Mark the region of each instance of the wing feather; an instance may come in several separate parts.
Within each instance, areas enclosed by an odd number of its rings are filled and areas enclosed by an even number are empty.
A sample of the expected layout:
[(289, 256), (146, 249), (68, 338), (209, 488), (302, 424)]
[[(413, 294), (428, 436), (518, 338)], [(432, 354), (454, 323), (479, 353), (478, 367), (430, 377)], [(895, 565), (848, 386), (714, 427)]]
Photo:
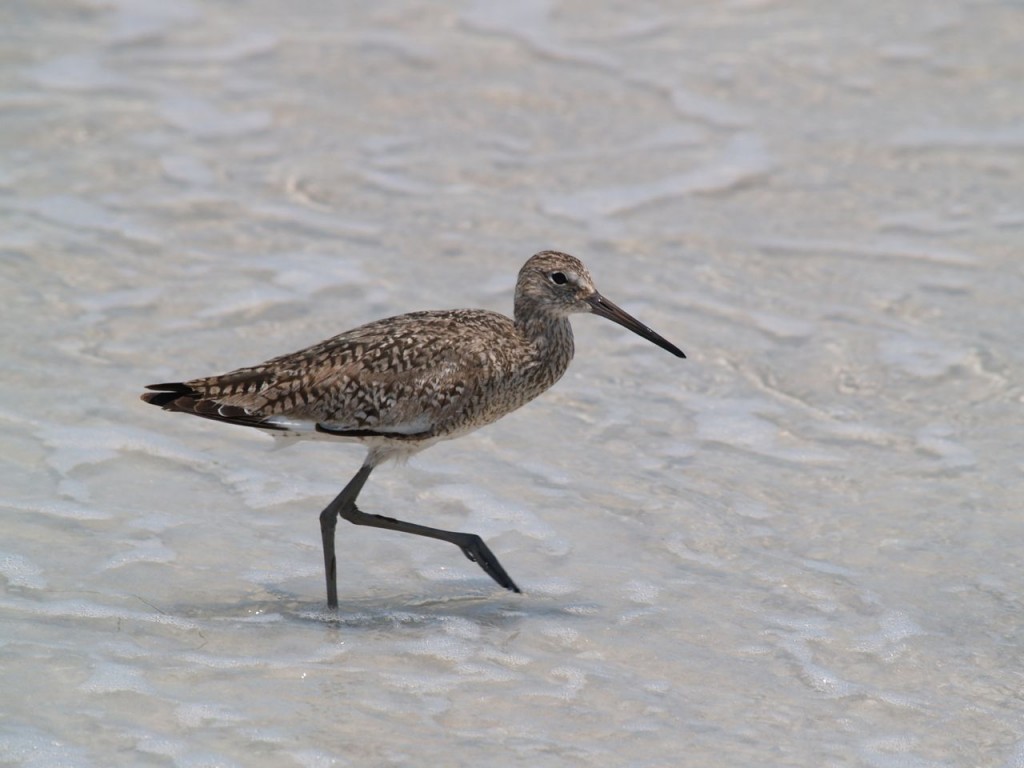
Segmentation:
[(496, 353), (515, 331), (510, 320), (493, 312), (458, 311), (414, 313), (371, 323), (299, 351), (221, 375), (147, 387), (156, 391), (142, 395), (145, 401), (166, 408), (228, 423), (279, 431), (314, 431), (350, 437), (383, 436), (398, 439), (423, 439), (470, 422), (493, 404), (489, 402), (502, 388), (495, 382), (511, 373), (515, 362)]

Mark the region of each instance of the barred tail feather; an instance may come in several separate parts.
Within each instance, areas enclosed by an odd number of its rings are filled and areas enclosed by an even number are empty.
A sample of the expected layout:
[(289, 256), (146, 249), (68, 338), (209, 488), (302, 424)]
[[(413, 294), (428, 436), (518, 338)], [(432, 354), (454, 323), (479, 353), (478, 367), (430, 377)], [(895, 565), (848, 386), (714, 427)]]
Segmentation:
[(216, 399), (203, 397), (202, 393), (187, 384), (179, 382), (149, 385), (145, 388), (156, 391), (141, 394), (141, 399), (146, 402), (161, 407), (165, 410), (186, 413), (217, 421), (245, 426), (277, 431), (287, 428), (274, 423), (263, 416), (252, 413), (241, 406), (220, 404)]

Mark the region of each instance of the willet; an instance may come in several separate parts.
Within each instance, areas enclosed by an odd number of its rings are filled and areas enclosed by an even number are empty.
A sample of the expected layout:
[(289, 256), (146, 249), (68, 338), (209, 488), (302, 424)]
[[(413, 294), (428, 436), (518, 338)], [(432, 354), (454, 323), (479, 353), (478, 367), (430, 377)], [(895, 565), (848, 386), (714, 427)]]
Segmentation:
[(151, 404), (213, 420), (263, 429), (280, 438), (324, 438), (361, 443), (369, 449), (362, 467), (320, 515), (328, 604), (337, 608), (335, 529), (339, 515), (351, 523), (425, 536), (454, 544), (503, 588), (521, 592), (482, 539), (475, 534), (437, 529), (360, 511), (355, 502), (372, 470), (385, 460), (408, 457), (440, 441), (462, 436), (515, 410), (551, 387), (565, 372), (575, 351), (569, 314), (594, 313), (617, 323), (681, 358), (685, 353), (598, 293), (587, 269), (575, 256), (547, 250), (532, 256), (520, 270), (515, 291), (514, 320), (490, 311), (470, 309), (414, 312), (369, 323), (297, 352), (225, 374), (182, 382), (151, 385), (141, 399)]

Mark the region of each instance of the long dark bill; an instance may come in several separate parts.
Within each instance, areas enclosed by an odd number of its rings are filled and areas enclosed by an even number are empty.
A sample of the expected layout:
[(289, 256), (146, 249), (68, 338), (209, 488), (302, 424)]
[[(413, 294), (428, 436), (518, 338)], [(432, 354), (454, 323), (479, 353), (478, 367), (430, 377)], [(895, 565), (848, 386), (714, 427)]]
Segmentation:
[(593, 313), (610, 320), (624, 327), (664, 349), (681, 358), (686, 358), (685, 354), (677, 347), (648, 327), (644, 325), (612, 302), (595, 292), (586, 301), (591, 305)]

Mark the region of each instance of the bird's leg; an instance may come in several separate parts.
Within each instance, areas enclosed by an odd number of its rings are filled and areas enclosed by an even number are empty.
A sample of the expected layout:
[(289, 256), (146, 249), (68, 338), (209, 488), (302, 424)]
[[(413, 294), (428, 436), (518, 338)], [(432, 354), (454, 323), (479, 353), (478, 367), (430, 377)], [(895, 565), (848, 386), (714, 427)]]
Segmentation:
[(339, 514), (353, 524), (387, 529), (437, 539), (454, 544), (460, 548), (469, 560), (476, 562), (498, 585), (517, 593), (522, 592), (513, 581), (481, 538), (475, 534), (450, 531), (409, 523), (392, 518), (362, 512), (353, 503), (346, 509), (339, 510)]
[(335, 542), (335, 531), (338, 514), (347, 517), (347, 508), (355, 509), (355, 501), (373, 468), (371, 464), (364, 464), (339, 494), (320, 514), (320, 523), (322, 536), (328, 604), (328, 608), (337, 608), (337, 596)]
[(334, 550), (334, 531), (337, 515), (354, 524), (392, 530), (442, 540), (458, 546), (470, 561), (476, 562), (498, 585), (517, 593), (521, 591), (503, 568), (498, 560), (480, 537), (475, 534), (450, 531), (409, 523), (392, 518), (363, 512), (356, 507), (355, 501), (373, 467), (365, 464), (350, 482), (320, 515), (323, 539), (329, 608), (337, 607), (336, 576), (336, 564)]

